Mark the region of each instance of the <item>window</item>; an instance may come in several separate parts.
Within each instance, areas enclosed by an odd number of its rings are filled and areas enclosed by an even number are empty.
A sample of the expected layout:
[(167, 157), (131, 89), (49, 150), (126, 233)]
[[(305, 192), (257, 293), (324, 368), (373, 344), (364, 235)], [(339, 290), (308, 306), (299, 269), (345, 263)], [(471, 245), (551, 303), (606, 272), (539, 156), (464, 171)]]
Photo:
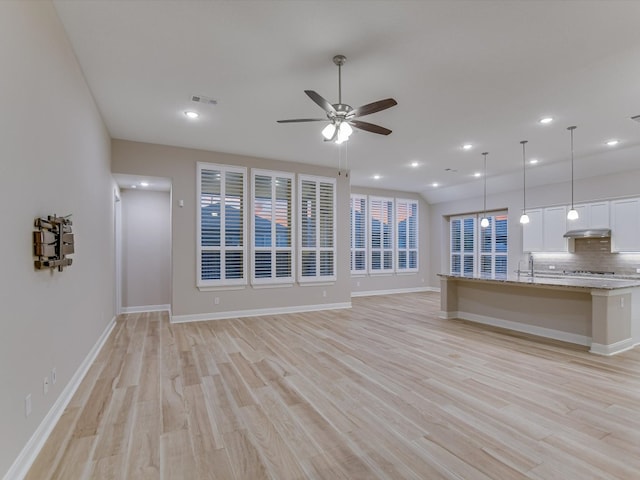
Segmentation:
[(450, 224), (450, 235), (451, 243), (450, 247), (451, 253), (451, 274), (472, 275), (475, 273), (475, 236), (476, 216), (461, 218), (452, 218)]
[(198, 207), (197, 282), (198, 287), (233, 285), (246, 284), (246, 219), (244, 212), (246, 201), (246, 169), (221, 165), (198, 163), (198, 191), (199, 203)]
[(351, 259), (350, 261), (352, 274), (365, 274), (367, 270), (367, 214), (366, 210), (367, 200), (367, 196), (352, 194), (350, 201), (350, 227)]
[(450, 270), (452, 274), (466, 275), (470, 276), (476, 274), (491, 276), (504, 276), (507, 272), (507, 249), (508, 243), (507, 214), (502, 212), (487, 216), (491, 225), (484, 229), (479, 226), (479, 221), (482, 214), (454, 217), (450, 218)]
[(394, 271), (393, 253), (394, 253), (393, 235), (394, 203), (393, 198), (369, 197), (369, 207), (370, 249), (370, 273), (386, 273)]
[(252, 204), (253, 218), (252, 231), (253, 235), (252, 268), (252, 283), (256, 284), (265, 283), (293, 283), (293, 244), (292, 231), (293, 174), (258, 170), (252, 170)]
[(299, 282), (322, 281), (334, 281), (336, 277), (335, 261), (336, 253), (335, 223), (336, 215), (335, 179), (299, 175), (299, 237), (300, 241), (299, 256)]
[(398, 272), (410, 272), (418, 270), (418, 202), (415, 200), (396, 199), (396, 240), (397, 248), (396, 263)]
[(488, 217), (490, 223), (488, 227), (480, 229), (480, 266), (479, 270), (482, 275), (494, 276), (507, 275), (507, 241), (508, 237), (507, 224), (507, 214), (502, 215), (497, 215)]

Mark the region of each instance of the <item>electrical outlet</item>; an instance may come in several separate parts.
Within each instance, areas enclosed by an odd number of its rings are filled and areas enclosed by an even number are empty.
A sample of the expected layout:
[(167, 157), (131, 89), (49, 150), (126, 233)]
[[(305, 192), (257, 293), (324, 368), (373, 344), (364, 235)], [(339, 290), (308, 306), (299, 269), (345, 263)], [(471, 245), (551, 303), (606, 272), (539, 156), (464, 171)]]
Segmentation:
[(551, 270), (555, 270), (556, 266), (555, 268), (555, 265), (550, 265), (547, 267)]
[(31, 400), (31, 394), (28, 394), (25, 398), (25, 417), (28, 417), (31, 413), (32, 409)]
[(640, 273), (640, 268), (636, 268), (636, 273)]
[(360, 285), (360, 281), (357, 281), (356, 284), (357, 287), (361, 286)]
[(327, 294), (326, 290), (323, 290), (322, 292), (322, 296), (325, 297), (327, 296)]
[(219, 305), (220, 303), (220, 299), (219, 297), (215, 297), (214, 299), (214, 303), (215, 305)]
[(43, 394), (47, 394), (49, 390), (50, 380), (48, 376), (45, 376), (43, 382)]
[(56, 368), (54, 367), (51, 372), (51, 384), (54, 385), (56, 384), (57, 380), (57, 375)]

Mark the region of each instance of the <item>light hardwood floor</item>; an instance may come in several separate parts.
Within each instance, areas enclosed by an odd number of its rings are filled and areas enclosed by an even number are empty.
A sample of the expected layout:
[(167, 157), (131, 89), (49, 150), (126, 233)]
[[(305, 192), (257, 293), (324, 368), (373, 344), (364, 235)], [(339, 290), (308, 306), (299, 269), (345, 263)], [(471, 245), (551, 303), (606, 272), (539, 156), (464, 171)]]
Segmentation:
[(307, 479), (551, 479), (640, 479), (640, 348), (612, 357), (593, 356), (584, 348), (455, 320), (438, 320), (439, 294), (431, 293), (354, 298), (353, 309), (171, 325), (165, 313), (130, 314), (120, 317), (112, 334), (31, 469), (28, 479)]

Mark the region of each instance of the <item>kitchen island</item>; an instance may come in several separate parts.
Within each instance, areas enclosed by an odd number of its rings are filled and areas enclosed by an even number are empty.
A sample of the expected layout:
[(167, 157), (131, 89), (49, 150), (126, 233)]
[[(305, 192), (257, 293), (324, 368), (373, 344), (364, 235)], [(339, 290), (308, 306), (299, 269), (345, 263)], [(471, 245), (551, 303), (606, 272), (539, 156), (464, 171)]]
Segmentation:
[(441, 274), (441, 318), (458, 318), (505, 328), (582, 345), (589, 346), (592, 354), (611, 355), (627, 350), (640, 343), (640, 279), (595, 278), (556, 276), (531, 276), (515, 274), (502, 277), (468, 276)]

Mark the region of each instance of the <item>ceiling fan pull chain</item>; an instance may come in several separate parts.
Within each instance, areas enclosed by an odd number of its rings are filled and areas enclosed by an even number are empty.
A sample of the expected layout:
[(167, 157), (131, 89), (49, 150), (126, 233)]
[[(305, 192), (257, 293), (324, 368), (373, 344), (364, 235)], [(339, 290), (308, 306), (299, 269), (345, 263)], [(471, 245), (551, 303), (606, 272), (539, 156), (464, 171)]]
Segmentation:
[(348, 154), (348, 143), (349, 145), (348, 141), (345, 145), (345, 177), (347, 178), (349, 177), (349, 173)]

